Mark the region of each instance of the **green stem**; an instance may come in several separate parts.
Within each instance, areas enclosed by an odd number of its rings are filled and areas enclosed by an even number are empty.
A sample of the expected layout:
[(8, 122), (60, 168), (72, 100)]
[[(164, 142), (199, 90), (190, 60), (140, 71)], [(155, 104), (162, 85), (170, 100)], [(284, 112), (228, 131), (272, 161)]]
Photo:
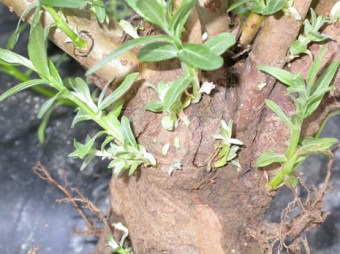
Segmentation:
[(55, 22), (57, 27), (65, 33), (74, 43), (78, 48), (83, 49), (86, 47), (86, 41), (83, 39), (71, 29), (61, 16), (56, 12), (54, 8), (46, 6), (43, 6), (43, 7), (51, 16)]
[(295, 168), (297, 158), (296, 151), (298, 147), (299, 142), (300, 138), (301, 128), (300, 126), (303, 124), (301, 124), (297, 126), (299, 127), (294, 126), (292, 130), (290, 141), (290, 144), (288, 148), (286, 154), (286, 158), (289, 160), (283, 164), (282, 169), (276, 175), (268, 184), (269, 185), (271, 189), (276, 189), (284, 182), (284, 178), (292, 173), (296, 167)]
[(291, 136), (290, 140), (290, 144), (288, 148), (286, 153), (286, 157), (289, 159), (294, 155), (297, 149), (299, 143), (300, 137), (301, 127), (300, 127), (302, 124), (297, 127), (295, 126), (293, 127)]
[(292, 173), (296, 167), (296, 163), (298, 156), (294, 154), (288, 161), (283, 164), (282, 168), (268, 184), (269, 185), (271, 189), (275, 190), (276, 189), (284, 182), (284, 178)]
[(111, 135), (118, 141), (123, 144), (123, 141), (119, 135), (117, 134), (115, 130), (110, 128), (110, 126), (103, 116), (104, 112), (99, 113), (94, 111), (85, 103), (67, 89), (62, 85), (57, 82), (53, 79), (48, 80), (52, 83), (52, 87), (56, 88), (59, 92), (63, 91), (63, 92), (68, 95), (66, 97), (80, 108), (86, 112), (91, 118), (94, 121), (104, 130), (108, 132)]
[(192, 103), (197, 103), (200, 101), (201, 97), (200, 93), (199, 92), (200, 88), (200, 84), (199, 79), (197, 74), (197, 70), (194, 67), (190, 66), (183, 62), (181, 62), (183, 73), (193, 79), (192, 85), (193, 89), (192, 94), (193, 92), (193, 98)]
[[(25, 82), (31, 79), (30, 74), (31, 73), (22, 72), (14, 66), (12, 65), (2, 65), (4, 66), (0, 67), (0, 71), (9, 75), (21, 82)], [(31, 89), (40, 94), (49, 98), (50, 98), (54, 97), (57, 93), (45, 87), (39, 86), (35, 86), (31, 87)], [(57, 100), (63, 104), (63, 105), (71, 107), (75, 107), (75, 104), (67, 100), (63, 99), (59, 99)]]

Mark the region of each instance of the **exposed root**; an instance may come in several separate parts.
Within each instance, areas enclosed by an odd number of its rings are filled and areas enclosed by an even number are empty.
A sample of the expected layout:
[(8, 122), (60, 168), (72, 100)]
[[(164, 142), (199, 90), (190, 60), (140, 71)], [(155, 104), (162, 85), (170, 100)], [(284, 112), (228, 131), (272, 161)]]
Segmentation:
[(281, 224), (270, 223), (266, 223), (260, 227), (254, 228), (248, 228), (248, 233), (258, 241), (263, 253), (281, 253), (286, 250), (290, 253), (299, 253), (303, 252), (309, 254), (310, 252), (309, 246), (305, 234), (307, 231), (320, 225), (324, 222), (329, 214), (328, 212), (323, 211), (323, 200), (326, 193), (330, 187), (329, 185), (334, 159), (334, 151), (328, 151), (324, 153), (329, 156), (329, 160), (327, 168), (327, 173), (321, 189), (319, 190), (314, 186), (307, 188), (305, 184), (301, 181), (300, 182), (301, 187), (307, 194), (306, 198), (301, 198), (296, 188), (291, 190), (294, 196), (294, 198), (281, 213)]
[(104, 224), (105, 228), (111, 232), (111, 228), (105, 216), (100, 209), (95, 206), (91, 201), (84, 197), (84, 195), (77, 189), (73, 187), (70, 191), (66, 186), (67, 179), (65, 177), (64, 182), (65, 182), (64, 186), (60, 185), (57, 181), (53, 179), (44, 166), (39, 163), (34, 166), (32, 170), (34, 174), (43, 180), (56, 187), (67, 197), (63, 199), (57, 200), (58, 203), (67, 202), (71, 203), (85, 223), (87, 227), (87, 231), (81, 231), (78, 229), (73, 230), (78, 234), (85, 236), (94, 235), (98, 237), (103, 230), (103, 229), (97, 227), (96, 223), (93, 219), (86, 216), (84, 210), (87, 209), (92, 213), (93, 213), (95, 218), (97, 218)]
[(31, 247), (28, 251), (27, 254), (38, 254), (39, 250), (39, 247), (37, 246), (33, 246), (35, 247)]

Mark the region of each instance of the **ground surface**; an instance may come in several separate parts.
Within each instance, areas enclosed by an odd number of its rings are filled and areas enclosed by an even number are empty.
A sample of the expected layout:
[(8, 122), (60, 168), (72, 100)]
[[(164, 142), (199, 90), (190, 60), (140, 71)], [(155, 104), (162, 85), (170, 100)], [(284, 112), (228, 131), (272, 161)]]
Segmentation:
[[(48, 127), (45, 145), (39, 145), (37, 140), (36, 133), (39, 123), (36, 114), (45, 99), (30, 91), (26, 91), (12, 97), (5, 102), (0, 104), (0, 235), (0, 253), (7, 254), (26, 254), (29, 248), (36, 245), (40, 247), (40, 253), (61, 253), (65, 254), (82, 253), (90, 253), (95, 243), (93, 238), (84, 238), (71, 233), (74, 227), (82, 228), (84, 226), (78, 215), (70, 205), (66, 204), (58, 205), (55, 200), (64, 196), (57, 190), (39, 179), (31, 173), (31, 167), (40, 160), (53, 176), (61, 181), (66, 175), (70, 186), (79, 188), (85, 195), (105, 211), (108, 206), (108, 185), (111, 174), (100, 161), (93, 163), (83, 172), (79, 172), (80, 162), (71, 160), (66, 156), (73, 150), (72, 139), (77, 138), (81, 141), (87, 133), (96, 131), (96, 125), (80, 125), (72, 130), (70, 126), (74, 113), (71, 108), (60, 108), (55, 114)], [(313, 253), (336, 254), (340, 247), (340, 157), (334, 168), (332, 184), (338, 189), (329, 193), (326, 199), (326, 209), (332, 212), (323, 226), (309, 234), (309, 238)], [(306, 161), (305, 170), (305, 176), (311, 183), (320, 184), (324, 176), (325, 166), (326, 161), (315, 158)], [(9, 34), (13, 31), (17, 19), (14, 14), (8, 15), (8, 10), (0, 6), (0, 46), (4, 48)], [(267, 218), (272, 221), (278, 221), (280, 217), (280, 212), (290, 200), (290, 196), (286, 190), (282, 189), (267, 214)], [(340, 132), (339, 128), (340, 118), (336, 117), (326, 128), (327, 136), (332, 136), (340, 139)], [(66, 75), (70, 76), (81, 75), (81, 71), (75, 63), (71, 62), (63, 65), (63, 69)], [(15, 84), (15, 80), (0, 74), (0, 94)], [(23, 37), (18, 48), (20, 52), (24, 52), (25, 39)]]

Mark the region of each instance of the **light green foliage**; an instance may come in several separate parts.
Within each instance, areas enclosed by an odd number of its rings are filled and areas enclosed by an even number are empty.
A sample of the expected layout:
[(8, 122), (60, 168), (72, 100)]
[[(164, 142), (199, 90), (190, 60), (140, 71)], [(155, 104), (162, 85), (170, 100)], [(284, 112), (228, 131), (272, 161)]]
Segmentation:
[(266, 152), (259, 157), (256, 162), (257, 166), (262, 167), (267, 166), (273, 163), (281, 163), (281, 169), (275, 177), (269, 182), (269, 186), (273, 189), (278, 188), (283, 182), (291, 185), (297, 183), (297, 179), (293, 174), (301, 163), (305, 160), (308, 155), (315, 153), (323, 153), (338, 141), (336, 138), (318, 138), (318, 136), (310, 137), (301, 137), (301, 129), (305, 119), (309, 117), (317, 108), (321, 102), (325, 94), (335, 88), (330, 85), (340, 64), (340, 62), (331, 63), (322, 73), (318, 79), (317, 78), (321, 68), (323, 58), (326, 51), (326, 46), (322, 50), (311, 66), (305, 81), (300, 74), (294, 74), (278, 68), (267, 66), (260, 66), (259, 70), (267, 73), (274, 77), (287, 86), (288, 95), (295, 104), (296, 110), (291, 116), (287, 116), (279, 106), (272, 101), (266, 100), (267, 106), (287, 125), (291, 132), (290, 144), (285, 154), (278, 154), (271, 152)]
[(331, 11), (330, 16), (332, 22), (338, 22), (336, 21), (340, 20), (340, 2), (338, 1), (333, 7)]
[(252, 12), (262, 15), (271, 15), (284, 9), (286, 9), (290, 7), (289, 5), (289, 1), (287, 0), (237, 0), (229, 7), (228, 12), (232, 11), (241, 6), (245, 6), (247, 8)]
[(164, 0), (125, 0), (129, 5), (133, 9), (144, 19), (160, 28), (164, 31), (165, 35), (150, 36), (137, 38), (126, 43), (116, 50), (108, 55), (108, 57), (98, 63), (87, 72), (87, 76), (93, 74), (104, 65), (119, 55), (138, 46), (143, 45), (138, 55), (139, 60), (146, 62), (153, 62), (162, 61), (174, 58), (179, 58), (183, 71), (183, 75), (177, 80), (166, 85), (164, 84), (158, 89), (163, 91), (157, 95), (163, 94), (158, 100), (153, 100), (148, 104), (146, 108), (154, 112), (163, 112), (163, 118), (162, 123), (164, 128), (168, 130), (173, 130), (177, 123), (178, 114), (183, 112), (184, 108), (193, 103), (197, 103), (200, 99), (200, 83), (197, 75), (199, 70), (204, 70), (208, 71), (220, 68), (223, 64), (223, 60), (221, 56), (229, 47), (235, 44), (235, 39), (230, 33), (224, 33), (210, 39), (202, 45), (185, 43), (181, 41), (181, 36), (186, 22), (190, 14), (192, 9), (196, 5), (196, 0), (183, 0), (177, 11), (173, 11), (172, 1), (165, 2)]
[(78, 1), (70, 0), (39, 0), (40, 4), (44, 6), (52, 7), (57, 8), (66, 8), (77, 9), (84, 8), (89, 6), (93, 12), (96, 16), (98, 21), (101, 23), (105, 22), (106, 14), (105, 6), (103, 0), (76, 0)]
[(289, 54), (290, 54), (289, 58), (292, 59), (299, 56), (301, 54), (307, 54), (311, 56), (312, 57), (311, 53), (308, 49), (308, 45), (313, 42), (320, 42), (324, 41), (328, 39), (332, 39), (330, 35), (320, 33), (319, 31), (325, 24), (329, 23), (329, 19), (327, 17), (321, 16), (317, 17), (312, 8), (311, 11), (311, 20), (306, 19), (304, 22), (304, 30), (303, 34), (299, 35), (298, 39), (292, 43), (289, 50)]
[(240, 164), (237, 158), (238, 151), (240, 150), (242, 145), (243, 145), (242, 141), (239, 140), (235, 138), (232, 138), (232, 127), (233, 123), (231, 119), (228, 124), (223, 120), (221, 120), (221, 126), (220, 133), (218, 134), (213, 135), (214, 140), (220, 140), (220, 142), (217, 147), (219, 148), (218, 159), (214, 164), (214, 168), (219, 168), (225, 166), (229, 162), (230, 162), (240, 170), (241, 168)]
[(126, 248), (124, 247), (124, 243), (129, 233), (127, 228), (121, 223), (116, 223), (118, 224), (114, 224), (114, 227), (119, 230), (124, 232), (124, 233), (119, 242), (119, 243), (116, 242), (112, 235), (109, 236), (107, 246), (111, 247), (112, 249), (112, 253), (115, 254), (132, 254), (132, 249), (130, 248)]
[[(73, 123), (73, 126), (81, 121), (91, 120), (97, 123), (103, 130), (99, 132), (93, 137), (87, 137), (84, 145), (76, 141), (74, 143), (76, 151), (71, 154), (70, 157), (85, 159), (81, 169), (87, 166), (94, 157), (97, 156), (111, 160), (109, 167), (114, 169), (114, 174), (119, 174), (125, 170), (129, 170), (129, 175), (133, 174), (139, 165), (156, 165), (154, 157), (145, 150), (145, 148), (137, 144), (132, 132), (129, 121), (126, 117), (119, 118), (122, 107), (122, 103), (121, 98), (124, 94), (131, 86), (138, 75), (138, 72), (128, 75), (121, 86), (106, 98), (106, 89), (103, 90), (97, 101), (93, 99), (88, 86), (84, 80), (80, 78), (70, 78), (63, 81), (51, 60), (47, 57), (46, 50), (46, 45), (43, 35), (43, 29), (40, 23), (37, 23), (33, 30), (31, 30), (28, 48), (28, 53), (30, 60), (6, 49), (0, 49), (0, 60), (9, 64), (22, 65), (37, 73), (39, 78), (26, 81), (21, 83), (10, 89), (0, 96), (0, 102), (12, 95), (18, 92), (33, 86), (47, 85), (51, 88), (56, 91), (55, 95), (44, 103), (39, 112), (39, 117), (43, 117), (49, 114), (58, 99), (62, 98), (73, 102), (77, 107), (78, 113)], [(105, 138), (100, 149), (95, 149), (95, 141), (100, 137)]]
[(83, 8), (90, 8), (95, 15), (100, 23), (104, 22), (106, 18), (106, 12), (105, 5), (103, 0), (79, 0), (75, 1), (71, 0), (40, 0), (29, 5), (22, 14), (20, 18), (16, 29), (12, 35), (8, 43), (8, 49), (13, 49), (15, 46), (19, 37), (19, 35), (23, 30), (20, 25), (23, 18), (30, 12), (35, 9), (31, 25), (31, 29), (34, 29), (36, 25), (40, 20), (40, 12), (42, 9), (49, 13), (53, 19), (55, 23), (52, 23), (44, 28), (44, 38), (47, 38), (50, 29), (55, 26), (65, 33), (74, 44), (79, 48), (85, 48), (86, 42), (75, 32), (68, 25), (61, 11), (57, 12), (55, 8), (61, 9), (66, 8), (76, 9)]

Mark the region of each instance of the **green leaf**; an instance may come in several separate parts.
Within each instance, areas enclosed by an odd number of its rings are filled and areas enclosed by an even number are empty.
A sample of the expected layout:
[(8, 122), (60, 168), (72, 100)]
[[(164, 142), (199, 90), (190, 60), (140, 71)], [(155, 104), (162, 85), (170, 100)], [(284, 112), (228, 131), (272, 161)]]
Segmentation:
[(265, 66), (262, 65), (257, 67), (259, 70), (267, 73), (277, 79), (281, 82), (285, 84), (290, 87), (297, 87), (304, 86), (304, 81), (301, 75), (299, 74), (294, 74), (282, 69), (276, 67), (266, 66)]
[(49, 78), (50, 74), (48, 61), (46, 49), (46, 41), (44, 40), (42, 24), (38, 23), (35, 27), (30, 33), (30, 37), (28, 45), (28, 54), (31, 61), (36, 69), (38, 73), (38, 74), (47, 79)]
[(282, 110), (276, 103), (270, 100), (265, 100), (266, 105), (284, 122), (289, 128), (292, 128), (292, 123), (290, 119)]
[(173, 83), (171, 85), (169, 89), (165, 95), (164, 99), (163, 110), (165, 112), (169, 112), (173, 104), (180, 98), (183, 93), (188, 87), (190, 84), (192, 80), (190, 77), (188, 77), (182, 76), (182, 77), (178, 79)]
[(123, 116), (121, 120), (122, 132), (125, 140), (133, 147), (137, 149), (138, 149), (138, 145), (136, 141), (132, 131), (131, 128), (129, 119), (125, 116)]
[(95, 157), (95, 153), (90, 153), (86, 158), (82, 164), (80, 170), (81, 171), (83, 171), (93, 159)]
[(51, 98), (46, 101), (41, 107), (38, 114), (38, 118), (41, 119), (46, 113), (46, 112), (50, 110), (55, 102), (58, 98), (60, 94), (59, 92), (58, 94)]
[(183, 0), (180, 6), (176, 12), (175, 13), (170, 22), (170, 31), (172, 31), (176, 37), (180, 37), (184, 26), (187, 20), (190, 15), (191, 11), (195, 5), (196, 4), (196, 0)]
[(340, 63), (340, 60), (329, 65), (328, 67), (322, 74), (315, 84), (315, 85), (312, 90), (312, 94), (319, 94), (323, 92), (330, 84), (332, 81), (339, 67)]
[(124, 101), (123, 99), (121, 99), (117, 100), (114, 104), (111, 109), (110, 114), (112, 114), (116, 117), (118, 118), (120, 115), (123, 107)]
[(297, 186), (299, 182), (299, 180), (296, 176), (290, 175), (285, 175), (283, 180), (284, 180), (285, 183), (292, 188), (298, 187)]
[(267, 0), (267, 5), (262, 11), (262, 15), (271, 15), (281, 10), (286, 7), (288, 7), (287, 0)]
[(235, 37), (230, 33), (222, 33), (218, 35), (213, 37), (205, 42), (203, 45), (207, 47), (208, 47), (209, 50), (218, 55), (219, 55), (223, 54), (226, 50), (236, 43)]
[(114, 111), (111, 111), (108, 115), (104, 117), (104, 119), (107, 123), (109, 128), (109, 133), (117, 140), (121, 143), (125, 142), (124, 141), (123, 135), (122, 132), (121, 124), (117, 118), (117, 117)]
[(95, 137), (91, 138), (89, 137), (91, 136), (87, 136), (86, 141), (83, 145), (75, 140), (74, 141), (74, 146), (76, 149), (73, 153), (69, 154), (69, 157), (76, 158), (78, 158), (83, 159), (88, 153), (89, 155), (90, 150), (93, 148), (95, 140)]
[(36, 70), (31, 61), (28, 59), (18, 54), (6, 49), (1, 49), (0, 47), (0, 59), (6, 62), (6, 63), (13, 64), (17, 65), (18, 64), (22, 65), (34, 71), (36, 71)]
[(108, 135), (105, 139), (101, 145), (101, 151), (105, 151), (104, 150), (106, 146), (107, 145), (113, 141), (114, 139), (114, 137)]
[(43, 5), (54, 7), (63, 8), (76, 8), (76, 9), (85, 7), (88, 1), (89, 0), (39, 0), (39, 2)]
[(154, 42), (148, 44), (142, 48), (138, 54), (138, 59), (144, 62), (156, 62), (166, 60), (173, 58), (177, 56), (178, 49), (174, 45), (167, 42)]
[(172, 131), (174, 128), (176, 124), (177, 119), (175, 115), (173, 114), (169, 114), (171, 115), (166, 115), (162, 117), (161, 123), (163, 127), (164, 128), (169, 131)]
[[(137, 169), (139, 165), (138, 163), (133, 163), (130, 167), (128, 175), (130, 176), (134, 174)], [(120, 247), (121, 249), (120, 251), (124, 254), (124, 253), (128, 254), (130, 252), (127, 252), (124, 248)]]
[(134, 10), (143, 17), (143, 18), (151, 23), (155, 24), (166, 31), (168, 30), (168, 25), (166, 19), (165, 20), (166, 14), (166, 10), (164, 7), (164, 1), (162, 0), (146, 0), (148, 1), (142, 0), (137, 0), (136, 4), (138, 8)]
[(19, 35), (27, 26), (27, 24), (26, 23), (21, 25), (21, 21), (25, 18), (28, 13), (29, 13), (35, 8), (40, 5), (38, 2), (34, 2), (27, 6), (27, 7), (21, 15), (16, 28), (12, 35), (10, 37), (7, 46), (8, 49), (11, 50), (14, 48), (18, 40), (19, 36)]
[(82, 121), (92, 120), (92, 117), (86, 113), (83, 109), (78, 108), (77, 110), (79, 111), (77, 113), (73, 120), (72, 125), (71, 123), (71, 128), (75, 127), (76, 125), (77, 124)]
[[(308, 50), (307, 45), (302, 43), (298, 40), (297, 40), (293, 42), (290, 47), (289, 51), (292, 56), (298, 56), (299, 54), (306, 53)], [(299, 38), (300, 40), (300, 37)]]
[(30, 80), (19, 84), (8, 90), (0, 96), (0, 102), (1, 102), (10, 96), (25, 89), (38, 85), (47, 84), (48, 82), (48, 81), (40, 79), (33, 79), (35, 80)]
[(302, 141), (302, 144), (298, 151), (299, 154), (302, 155), (315, 152), (320, 152), (325, 151), (338, 142), (339, 141), (335, 138), (307, 138)]
[(37, 132), (38, 140), (40, 144), (43, 144), (45, 139), (45, 131), (50, 118), (53, 112), (59, 105), (57, 104), (56, 103), (53, 107), (49, 108), (49, 109), (44, 115), (40, 124)]
[(48, 61), (48, 67), (51, 75), (56, 82), (60, 84), (63, 84), (63, 82), (59, 74), (59, 73), (54, 64), (49, 58)]
[(48, 40), (49, 33), (52, 28), (57, 27), (56, 23), (52, 22), (54, 23), (51, 23), (45, 26), (44, 29), (44, 33), (43, 37), (44, 35), (44, 40)]
[(91, 68), (86, 72), (86, 76), (92, 75), (113, 59), (122, 54), (140, 45), (145, 44), (156, 41), (166, 41), (171, 42), (171, 37), (164, 35), (160, 35), (156, 36), (147, 36), (138, 38), (127, 42), (120, 46), (119, 48), (112, 52), (105, 58), (99, 62)]
[(326, 52), (326, 48), (327, 47), (323, 46), (320, 53), (319, 53), (317, 57), (314, 61), (309, 70), (308, 75), (306, 80), (309, 88), (313, 88), (312, 87), (314, 83), (321, 66), (322, 62), (323, 57), (324, 58)]
[(78, 78), (68, 78), (67, 81), (74, 91), (70, 92), (78, 98), (83, 102), (95, 112), (99, 111), (96, 105), (93, 101), (90, 90), (87, 83), (81, 78), (77, 77)]
[(91, 3), (94, 9), (94, 11), (98, 21), (103, 24), (106, 18), (106, 12), (104, 2), (101, 0), (92, 0), (92, 2)]
[(287, 159), (284, 155), (271, 152), (267, 152), (263, 154), (256, 160), (256, 165), (259, 167), (264, 167), (269, 165), (273, 163), (283, 163), (287, 161)]
[(153, 112), (158, 113), (163, 111), (163, 104), (157, 99), (153, 99), (147, 104), (145, 109)]
[(228, 8), (227, 12), (229, 12), (235, 9), (244, 4), (252, 2), (256, 2), (256, 0), (238, 0), (236, 1)]
[(102, 110), (106, 108), (120, 99), (131, 87), (138, 76), (140, 74), (137, 72), (135, 73), (129, 74), (124, 80), (122, 84), (115, 89), (111, 94), (102, 101), (100, 105), (98, 105), (99, 109)]
[(34, 30), (36, 26), (40, 21), (41, 11), (41, 5), (38, 5), (35, 10), (32, 21), (31, 26), (31, 30)]
[(213, 52), (209, 50), (209, 48), (203, 45), (197, 44), (185, 44), (183, 48), (183, 49), (178, 52), (178, 57), (183, 61), (195, 67), (200, 69), (209, 71), (210, 70), (214, 70), (220, 68), (223, 64), (223, 59), (219, 56)]
[(321, 102), (325, 94), (333, 89), (335, 87), (327, 87), (325, 90), (321, 91), (316, 95), (311, 96), (308, 100), (307, 103), (307, 110), (305, 114), (304, 118), (306, 118), (312, 114), (317, 108)]

